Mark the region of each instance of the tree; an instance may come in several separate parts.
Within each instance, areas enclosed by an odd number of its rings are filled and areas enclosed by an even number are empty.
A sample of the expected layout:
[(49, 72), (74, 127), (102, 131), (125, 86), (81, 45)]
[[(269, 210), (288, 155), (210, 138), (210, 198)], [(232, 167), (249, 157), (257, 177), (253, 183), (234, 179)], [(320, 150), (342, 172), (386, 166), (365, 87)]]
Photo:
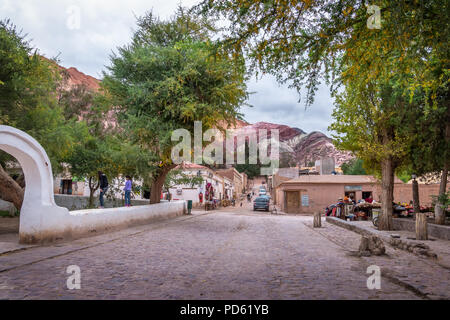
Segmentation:
[[(139, 176), (139, 169), (138, 162), (142, 161), (142, 157), (139, 153), (139, 148), (130, 144), (121, 130), (105, 120), (105, 114), (107, 114), (111, 104), (109, 97), (101, 92), (95, 93), (76, 87), (74, 91), (69, 91), (63, 100), (66, 107), (66, 115), (71, 119), (80, 119), (79, 124), (82, 129), (77, 132), (76, 142), (72, 150), (63, 160), (72, 175), (87, 180), (89, 188), (89, 207), (93, 207), (94, 203), (94, 194), (99, 188), (98, 171), (104, 172), (107, 176), (110, 183), (121, 175)], [(80, 101), (83, 101), (82, 108), (75, 107), (80, 105)], [(78, 92), (75, 96), (72, 92)], [(114, 122), (116, 119), (108, 119)]]
[(215, 44), (211, 39), (214, 29), (208, 20), (200, 19), (186, 13), (184, 9), (179, 8), (175, 15), (167, 21), (161, 21), (150, 12), (138, 20), (138, 28), (133, 37), (131, 44), (121, 48), (111, 58), (111, 65), (104, 77), (105, 87), (112, 96), (117, 107), (119, 122), (130, 142), (137, 145), (148, 153), (148, 158), (144, 165), (148, 167), (148, 182), (151, 186), (150, 203), (159, 203), (160, 193), (167, 175), (176, 165), (171, 158), (171, 151), (174, 144), (171, 140), (171, 134), (176, 129), (186, 129), (193, 133), (194, 121), (201, 121), (203, 131), (211, 128), (222, 122), (230, 123), (241, 117), (239, 109), (247, 97), (245, 81), (245, 66), (241, 55), (230, 56), (214, 55)]
[(336, 132), (334, 136), (336, 144), (341, 148), (352, 151), (357, 157), (363, 160), (365, 165), (372, 171), (381, 174), (381, 188), (382, 212), (379, 223), (379, 230), (392, 230), (392, 211), (394, 179), (395, 170), (405, 164), (408, 160), (407, 148), (410, 142), (411, 136), (402, 124), (408, 113), (408, 105), (403, 96), (401, 90), (395, 90), (392, 84), (382, 84), (374, 83), (366, 84), (364, 79), (361, 80), (364, 89), (352, 83), (347, 84), (345, 91), (336, 96), (336, 104), (333, 114), (334, 121), (330, 128)]
[(74, 147), (72, 153), (66, 157), (65, 162), (69, 165), (69, 169), (72, 175), (78, 177), (87, 179), (90, 192), (89, 201), (89, 207), (92, 208), (94, 204), (93, 199), (94, 193), (99, 189), (98, 178), (98, 170), (104, 171), (108, 175), (112, 174), (110, 168), (107, 164), (110, 164), (106, 148), (103, 148), (100, 141), (93, 137), (88, 137), (84, 143), (80, 143)]
[(367, 175), (366, 171), (363, 166), (363, 160), (361, 159), (354, 158), (345, 163), (341, 165), (341, 169), (343, 170), (344, 175)]
[[(391, 229), (394, 170), (403, 165), (405, 151), (410, 140), (406, 130), (400, 127), (409, 109), (423, 105), (428, 109), (438, 104), (438, 90), (448, 83), (448, 7), (440, 1), (375, 1), (371, 8), (380, 13), (382, 22), (374, 28), (369, 23), (373, 17), (363, 1), (351, 0), (310, 1), (246, 0), (237, 2), (229, 0), (204, 1), (195, 10), (227, 17), (231, 23), (222, 45), (231, 50), (244, 50), (250, 58), (254, 70), (275, 74), (280, 82), (287, 82), (299, 91), (305, 85), (307, 90), (306, 106), (312, 102), (315, 90), (322, 79), (331, 84), (334, 95), (338, 96), (337, 107), (344, 115), (335, 112), (336, 128), (349, 137), (337, 143), (351, 150), (356, 150), (364, 161), (381, 171), (382, 183), (383, 213), (380, 222), (380, 229)], [(341, 84), (345, 86), (344, 96), (336, 90)], [(351, 115), (350, 110), (367, 113)]]
[[(298, 0), (203, 0), (191, 10), (195, 12), (228, 21), (220, 45), (231, 52), (244, 52), (249, 59), (252, 69), (257, 72), (274, 74), (281, 83), (288, 83), (300, 93), (301, 88), (306, 88), (306, 105), (310, 104), (321, 80), (330, 83), (334, 89), (343, 84), (343, 80), (364, 75), (369, 79), (376, 78), (383, 74), (399, 77), (404, 84), (402, 90), (409, 93), (419, 88), (435, 93), (441, 85), (447, 82), (448, 76), (441, 77), (448, 69), (448, 41), (449, 37), (448, 18), (448, 3), (439, 0), (419, 1), (399, 1), (377, 0), (368, 2), (359, 0), (328, 0), (320, 1)], [(342, 73), (341, 66), (347, 65), (344, 55), (358, 61)], [(418, 67), (427, 71), (415, 73), (416, 77), (410, 78), (410, 71)], [(396, 64), (395, 70), (406, 70), (405, 77), (389, 68), (392, 63)], [(366, 43), (378, 44), (369, 51)], [(434, 61), (425, 59), (423, 55), (435, 57)], [(375, 24), (379, 14), (379, 25)]]
[[(414, 138), (409, 146), (408, 154), (411, 161), (409, 165), (409, 172), (421, 176), (429, 174), (441, 177), (439, 192), (435, 208), (435, 222), (438, 224), (445, 224), (446, 195), (448, 174), (450, 167), (450, 101), (448, 85), (440, 88), (437, 93), (437, 103), (435, 107), (431, 108), (427, 108), (423, 106), (414, 110), (410, 114), (410, 119), (407, 123), (410, 131)], [(418, 198), (417, 189), (414, 193), (417, 200)]]
[(90, 114), (90, 109), (95, 98), (96, 94), (89, 89), (86, 85), (82, 84), (78, 84), (68, 89), (63, 89), (59, 90), (59, 94), (58, 101), (63, 109), (65, 119), (73, 119), (80, 120), (88, 114)]
[(169, 194), (170, 187), (171, 188), (181, 185), (187, 185), (191, 187), (192, 188), (195, 186), (200, 186), (203, 182), (203, 178), (200, 176), (194, 175), (190, 175), (185, 173), (180, 169), (173, 169), (167, 174), (164, 182), (163, 189)]
[[(73, 132), (77, 132), (77, 124), (73, 121), (65, 121), (62, 109), (57, 102), (55, 93), (60, 77), (54, 63), (38, 55), (36, 50), (31, 47), (24, 37), (9, 20), (2, 20), (0, 26), (0, 124), (12, 126), (24, 131), (31, 135), (43, 146), (50, 158), (54, 172), (61, 170), (60, 161), (70, 150), (73, 144)], [(5, 164), (10, 161), (17, 161), (13, 158), (1, 151), (0, 156), (0, 198), (14, 203), (15, 207), (20, 210), (23, 200), (25, 186), (23, 176), (19, 177), (18, 181), (13, 180), (4, 169)]]

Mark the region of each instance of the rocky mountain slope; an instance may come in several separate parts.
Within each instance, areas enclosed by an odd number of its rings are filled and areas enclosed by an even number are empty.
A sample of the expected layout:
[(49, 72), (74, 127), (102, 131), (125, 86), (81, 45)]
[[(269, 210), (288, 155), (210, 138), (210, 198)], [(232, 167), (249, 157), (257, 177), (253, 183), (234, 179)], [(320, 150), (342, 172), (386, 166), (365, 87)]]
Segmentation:
[[(251, 130), (266, 129), (269, 137), (272, 129), (278, 129), (280, 142), (280, 163), (290, 165), (307, 166), (322, 157), (331, 157), (335, 159), (336, 165), (340, 165), (354, 157), (348, 152), (344, 152), (337, 150), (333, 144), (331, 139), (324, 134), (316, 131), (308, 133), (298, 128), (290, 127), (286, 125), (263, 122), (258, 122), (253, 125), (241, 120), (236, 120), (236, 124), (231, 127), (235, 129), (241, 129), (245, 132)], [(66, 77), (66, 84), (68, 88), (80, 85), (86, 86), (89, 90), (97, 91), (100, 87), (100, 80), (85, 74), (72, 67), (67, 68), (60, 67), (63, 73)], [(230, 127), (224, 124), (223, 127)]]
[(91, 76), (85, 74), (73, 67), (68, 68), (68, 69), (61, 67), (62, 72), (65, 77), (67, 87), (70, 88), (79, 85), (85, 86), (87, 88), (93, 91), (98, 91), (100, 87), (100, 80), (97, 79)]
[(335, 159), (335, 163), (339, 166), (343, 163), (353, 158), (352, 153), (338, 150), (333, 144), (331, 139), (324, 134), (316, 131), (308, 133), (298, 128), (294, 128), (284, 125), (262, 122), (257, 123), (242, 127), (244, 131), (250, 130), (267, 129), (269, 139), (270, 135), (270, 129), (279, 129), (279, 137), (280, 143), (279, 148), (281, 165), (298, 166), (308, 166), (323, 157), (331, 157)]
[(336, 165), (340, 166), (342, 164), (353, 158), (352, 154), (348, 152), (337, 150), (333, 143), (331, 138), (320, 132), (315, 131), (308, 134), (303, 137), (295, 144), (294, 148), (294, 152), (295, 158), (299, 166), (308, 166), (312, 162), (321, 158), (322, 157), (329, 157), (334, 158)]

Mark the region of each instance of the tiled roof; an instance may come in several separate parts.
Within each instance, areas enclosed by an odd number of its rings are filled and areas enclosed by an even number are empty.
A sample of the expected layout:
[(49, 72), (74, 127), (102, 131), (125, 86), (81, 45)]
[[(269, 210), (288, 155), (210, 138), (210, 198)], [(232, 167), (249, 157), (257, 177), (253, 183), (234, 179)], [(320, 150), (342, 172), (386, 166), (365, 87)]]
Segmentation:
[(176, 168), (193, 169), (200, 169), (204, 170), (205, 169), (209, 169), (208, 167), (197, 164), (191, 163), (183, 163), (182, 165), (178, 165)]

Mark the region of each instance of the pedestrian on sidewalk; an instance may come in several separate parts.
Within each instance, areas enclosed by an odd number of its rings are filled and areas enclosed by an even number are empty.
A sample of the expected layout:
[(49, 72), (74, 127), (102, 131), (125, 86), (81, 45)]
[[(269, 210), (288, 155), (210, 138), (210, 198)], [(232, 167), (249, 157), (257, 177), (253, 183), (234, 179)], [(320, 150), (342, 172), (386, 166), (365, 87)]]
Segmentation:
[(131, 196), (132, 184), (132, 180), (130, 176), (128, 174), (126, 177), (126, 181), (124, 189), (123, 189), (125, 193), (125, 206), (127, 207), (131, 207)]
[(108, 180), (106, 176), (102, 171), (98, 171), (98, 175), (100, 191), (100, 199), (99, 197), (100, 203), (100, 208), (104, 208), (104, 196), (108, 189), (109, 183), (108, 185)]

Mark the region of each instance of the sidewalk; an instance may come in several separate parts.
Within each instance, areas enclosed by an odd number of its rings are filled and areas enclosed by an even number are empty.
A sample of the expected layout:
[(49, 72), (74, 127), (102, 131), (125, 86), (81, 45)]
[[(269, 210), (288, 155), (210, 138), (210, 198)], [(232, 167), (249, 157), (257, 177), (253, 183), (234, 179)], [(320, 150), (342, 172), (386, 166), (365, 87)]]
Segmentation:
[(9, 253), (31, 247), (34, 245), (25, 245), (19, 244), (19, 236), (18, 232), (19, 228), (19, 217), (15, 217), (11, 218), (10, 217), (6, 218), (0, 218), (0, 255)]
[(445, 264), (448, 259), (448, 242), (440, 240), (432, 241), (422, 241), (434, 249), (438, 256), (437, 260), (421, 255), (416, 255), (406, 250), (401, 250), (397, 247), (386, 245), (386, 254), (378, 256), (356, 257), (353, 253), (358, 250), (361, 239), (361, 234), (367, 235), (371, 234), (374, 235), (376, 231), (382, 233), (386, 233), (383, 237), (390, 237), (390, 233), (395, 233), (400, 234), (401, 238), (410, 237), (405, 233), (396, 231), (390, 232), (383, 232), (376, 230), (365, 221), (349, 222), (339, 219), (341, 222), (346, 222), (346, 226), (350, 223), (351, 229), (341, 224), (333, 223), (329, 218), (322, 222), (322, 228), (313, 228), (312, 216), (305, 224), (317, 233), (338, 245), (347, 251), (349, 256), (360, 261), (362, 269), (373, 265), (381, 267), (382, 283), (383, 288), (385, 281), (401, 285), (424, 299), (443, 299), (447, 300), (450, 299), (450, 269)]
[[(326, 221), (328, 222), (353, 231), (362, 235), (375, 235), (379, 237), (387, 244), (396, 249), (400, 249), (419, 256), (429, 258), (438, 264), (445, 268), (450, 269), (450, 241), (446, 240), (429, 237), (429, 240), (416, 240), (414, 232), (402, 230), (385, 231), (381, 231), (375, 228), (371, 221), (346, 221), (333, 217), (326, 217)], [(392, 235), (400, 236), (394, 238)]]

